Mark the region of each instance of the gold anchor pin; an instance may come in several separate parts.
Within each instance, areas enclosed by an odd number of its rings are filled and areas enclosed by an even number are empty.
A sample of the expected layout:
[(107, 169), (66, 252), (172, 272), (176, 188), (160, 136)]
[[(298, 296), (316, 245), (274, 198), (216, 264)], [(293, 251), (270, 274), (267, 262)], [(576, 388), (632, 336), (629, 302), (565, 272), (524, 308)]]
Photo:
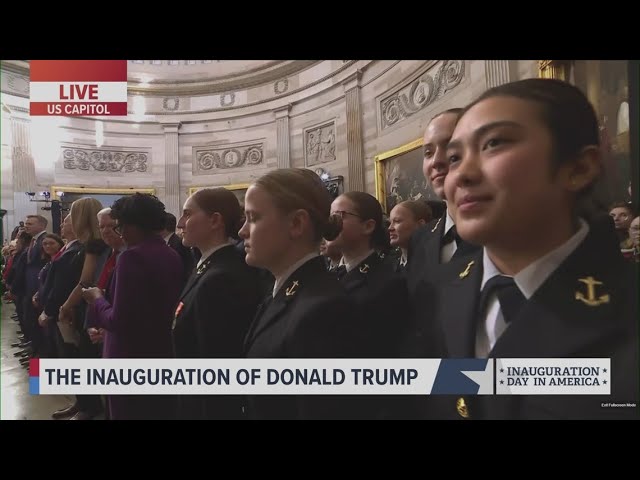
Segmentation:
[(197, 275), (201, 275), (208, 267), (210, 263), (210, 261), (207, 261), (201, 265), (197, 269), (196, 273)]
[(288, 288), (285, 290), (286, 296), (291, 296), (295, 294), (296, 292), (297, 287), (299, 286), (299, 282), (298, 281), (294, 281), (292, 285)]
[(603, 285), (603, 282), (597, 281), (591, 276), (584, 278), (579, 278), (578, 281), (587, 284), (587, 296), (585, 297), (583, 293), (578, 291), (575, 292), (575, 299), (581, 301), (587, 305), (592, 307), (601, 305), (602, 304), (609, 303), (610, 299), (610, 295), (608, 294), (601, 295), (599, 298), (596, 298), (595, 285)]
[(465, 270), (460, 273), (459, 276), (461, 279), (466, 277), (469, 275), (471, 267), (476, 262), (472, 260), (472, 261), (469, 262), (466, 267)]
[(369, 268), (368, 264), (362, 264), (364, 265), (360, 266), (359, 271), (364, 274), (368, 272)]
[(431, 232), (435, 232), (438, 227), (438, 226), (442, 219), (442, 217), (440, 217), (435, 225), (431, 231)]

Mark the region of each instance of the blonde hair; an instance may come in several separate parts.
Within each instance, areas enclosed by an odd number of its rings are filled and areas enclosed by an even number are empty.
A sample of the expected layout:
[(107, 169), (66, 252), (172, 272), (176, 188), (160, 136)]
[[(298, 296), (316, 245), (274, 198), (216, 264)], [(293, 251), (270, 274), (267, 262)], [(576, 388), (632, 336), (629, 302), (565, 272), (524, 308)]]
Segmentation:
[(77, 238), (80, 243), (84, 244), (92, 240), (102, 239), (99, 231), (97, 214), (103, 208), (101, 203), (96, 199), (89, 197), (85, 197), (73, 202), (70, 212), (72, 225), (74, 231)]
[(330, 217), (331, 197), (325, 186), (317, 174), (307, 169), (295, 168), (273, 170), (257, 180), (253, 184), (262, 188), (271, 196), (278, 209), (287, 214), (298, 209), (302, 209), (308, 212), (313, 228), (313, 239), (319, 243), (323, 237), (329, 241), (337, 238), (341, 230), (341, 219), (337, 216)]
[(407, 200), (397, 204), (396, 206), (400, 206), (408, 210), (413, 216), (415, 221), (424, 220), (426, 224), (431, 221), (433, 217), (431, 207), (423, 201)]

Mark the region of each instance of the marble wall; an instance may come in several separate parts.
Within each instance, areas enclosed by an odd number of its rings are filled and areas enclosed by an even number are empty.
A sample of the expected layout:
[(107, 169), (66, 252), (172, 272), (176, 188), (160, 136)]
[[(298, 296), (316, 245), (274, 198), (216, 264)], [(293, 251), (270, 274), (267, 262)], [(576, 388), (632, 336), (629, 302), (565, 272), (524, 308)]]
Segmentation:
[(5, 233), (25, 214), (36, 213), (40, 205), (29, 202), (24, 192), (47, 190), (53, 185), (91, 188), (152, 188), (172, 213), (178, 214), (191, 186), (215, 186), (249, 183), (270, 169), (289, 166), (325, 170), (333, 176), (344, 176), (345, 189), (360, 189), (375, 193), (374, 156), (420, 138), (427, 122), (439, 111), (465, 105), (489, 87), (508, 81), (537, 75), (537, 61), (387, 60), (330, 60), (277, 66), (284, 76), (260, 84), (242, 83), (249, 86), (207, 94), (179, 84), (175, 91), (151, 89), (142, 96), (145, 112), (137, 112), (139, 87), (130, 87), (129, 116), (104, 120), (104, 142), (98, 147), (95, 135), (97, 118), (44, 118), (28, 116), (28, 72), (2, 65), (2, 124), (1, 207), (7, 210)]

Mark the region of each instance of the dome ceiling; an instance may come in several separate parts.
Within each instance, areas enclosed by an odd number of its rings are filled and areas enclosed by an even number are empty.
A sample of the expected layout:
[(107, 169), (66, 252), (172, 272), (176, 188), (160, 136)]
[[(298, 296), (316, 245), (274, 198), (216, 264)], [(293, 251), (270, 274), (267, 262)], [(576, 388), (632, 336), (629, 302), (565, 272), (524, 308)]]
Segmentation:
[[(319, 61), (293, 60), (128, 60), (128, 90), (130, 94), (145, 95), (199, 95), (251, 87), (275, 81), (310, 67)], [(3, 61), (3, 67), (27, 75), (29, 71), (29, 61)]]

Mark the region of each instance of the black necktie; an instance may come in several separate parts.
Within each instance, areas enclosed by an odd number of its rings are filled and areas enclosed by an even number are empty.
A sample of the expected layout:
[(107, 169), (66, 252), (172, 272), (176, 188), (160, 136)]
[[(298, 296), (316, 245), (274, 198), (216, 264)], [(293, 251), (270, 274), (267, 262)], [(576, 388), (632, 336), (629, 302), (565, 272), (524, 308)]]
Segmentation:
[(496, 275), (487, 282), (481, 292), (479, 314), (483, 318), (488, 301), (493, 292), (497, 295), (505, 322), (508, 324), (515, 319), (518, 313), (526, 301), (526, 299), (515, 283), (512, 277), (508, 277), (503, 275)]
[(475, 247), (471, 244), (465, 241), (458, 235), (457, 230), (455, 225), (450, 228), (448, 232), (444, 235), (442, 245), (446, 245), (453, 241), (457, 242), (456, 243), (456, 250), (452, 256), (451, 260), (459, 258), (471, 253), (475, 250)]
[(347, 273), (346, 267), (344, 264), (336, 267), (329, 271), (335, 274), (336, 274), (337, 278), (340, 279)]

